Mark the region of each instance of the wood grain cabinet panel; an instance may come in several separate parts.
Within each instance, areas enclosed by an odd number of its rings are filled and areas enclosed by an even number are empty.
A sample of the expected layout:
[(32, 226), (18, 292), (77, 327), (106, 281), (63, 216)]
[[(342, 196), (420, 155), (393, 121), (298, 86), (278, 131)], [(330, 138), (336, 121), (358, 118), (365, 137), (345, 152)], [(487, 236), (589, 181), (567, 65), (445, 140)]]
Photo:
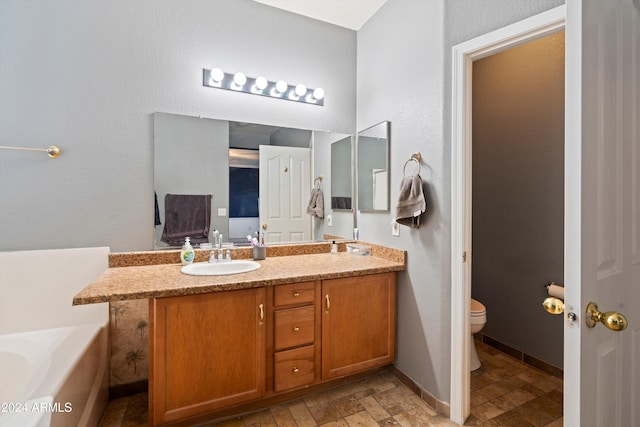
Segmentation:
[(322, 284), (323, 307), (322, 312), (322, 379), (329, 379), (343, 376), (392, 363), (395, 359), (396, 315), (396, 273), (391, 273), (378, 274), (339, 279), (324, 280)]
[(315, 335), (314, 333), (315, 325), (315, 310), (314, 306), (303, 307), (275, 311), (275, 350), (279, 350), (313, 343)]
[(156, 425), (193, 416), (261, 397), (265, 392), (265, 288), (257, 288), (198, 295), (151, 299), (150, 316), (152, 320), (151, 352), (149, 386), (150, 409), (149, 413), (151, 424)]
[(313, 303), (315, 298), (315, 282), (303, 282), (277, 286), (274, 293), (274, 304), (276, 307), (280, 307), (288, 305), (296, 305)]
[(315, 350), (313, 345), (280, 352), (275, 354), (275, 378), (274, 391), (279, 392), (313, 383), (315, 379)]

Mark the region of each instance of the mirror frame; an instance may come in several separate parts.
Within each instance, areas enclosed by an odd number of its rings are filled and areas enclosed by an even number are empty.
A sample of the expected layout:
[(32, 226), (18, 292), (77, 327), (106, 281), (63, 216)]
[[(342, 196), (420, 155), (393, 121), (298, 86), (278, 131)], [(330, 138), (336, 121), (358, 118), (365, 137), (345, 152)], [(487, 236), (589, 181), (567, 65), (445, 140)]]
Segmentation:
[[(367, 212), (371, 213), (382, 212), (390, 212), (390, 131), (391, 121), (383, 121), (357, 132), (356, 137), (355, 169), (356, 171), (355, 179), (356, 195), (356, 209), (360, 212)], [(360, 205), (360, 169), (361, 167), (360, 162), (361, 136), (366, 137), (365, 133), (379, 126), (383, 127), (386, 138), (386, 147), (385, 166), (387, 173), (386, 185), (387, 183), (386, 205), (386, 209), (362, 209)]]

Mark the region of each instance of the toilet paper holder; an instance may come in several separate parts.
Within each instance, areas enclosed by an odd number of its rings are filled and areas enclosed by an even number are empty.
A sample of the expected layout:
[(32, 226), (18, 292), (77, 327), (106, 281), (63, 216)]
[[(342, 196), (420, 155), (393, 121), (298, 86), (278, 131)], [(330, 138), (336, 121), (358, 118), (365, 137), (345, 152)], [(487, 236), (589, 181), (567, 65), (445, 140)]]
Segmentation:
[(560, 314), (564, 312), (565, 306), (563, 299), (564, 299), (564, 288), (553, 281), (546, 283), (545, 287), (549, 296), (543, 301), (543, 305), (546, 311), (552, 314)]

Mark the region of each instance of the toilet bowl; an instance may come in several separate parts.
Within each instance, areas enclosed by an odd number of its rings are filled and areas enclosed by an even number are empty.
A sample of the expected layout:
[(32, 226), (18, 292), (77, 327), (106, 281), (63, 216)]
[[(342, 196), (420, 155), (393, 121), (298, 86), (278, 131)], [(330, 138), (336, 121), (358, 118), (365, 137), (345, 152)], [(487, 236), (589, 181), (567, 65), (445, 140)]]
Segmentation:
[(483, 328), (487, 319), (485, 306), (476, 300), (471, 298), (470, 321), (471, 338), (470, 347), (470, 370), (473, 371), (479, 369), (481, 365), (481, 363), (478, 357), (473, 336), (473, 334), (480, 332)]

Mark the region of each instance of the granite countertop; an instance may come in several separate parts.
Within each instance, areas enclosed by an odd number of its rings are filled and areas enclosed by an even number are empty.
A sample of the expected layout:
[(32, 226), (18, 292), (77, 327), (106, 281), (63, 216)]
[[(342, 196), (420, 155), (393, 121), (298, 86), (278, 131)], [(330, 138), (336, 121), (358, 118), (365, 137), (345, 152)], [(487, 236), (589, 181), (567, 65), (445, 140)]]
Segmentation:
[(257, 270), (239, 274), (219, 276), (194, 276), (181, 274), (181, 264), (168, 264), (110, 268), (73, 298), (73, 305), (80, 305), (115, 301), (187, 295), (292, 283), (325, 279), (329, 279), (405, 270), (405, 263), (374, 256), (359, 256), (344, 252), (336, 254), (322, 253), (273, 257), (260, 261), (261, 267)]

